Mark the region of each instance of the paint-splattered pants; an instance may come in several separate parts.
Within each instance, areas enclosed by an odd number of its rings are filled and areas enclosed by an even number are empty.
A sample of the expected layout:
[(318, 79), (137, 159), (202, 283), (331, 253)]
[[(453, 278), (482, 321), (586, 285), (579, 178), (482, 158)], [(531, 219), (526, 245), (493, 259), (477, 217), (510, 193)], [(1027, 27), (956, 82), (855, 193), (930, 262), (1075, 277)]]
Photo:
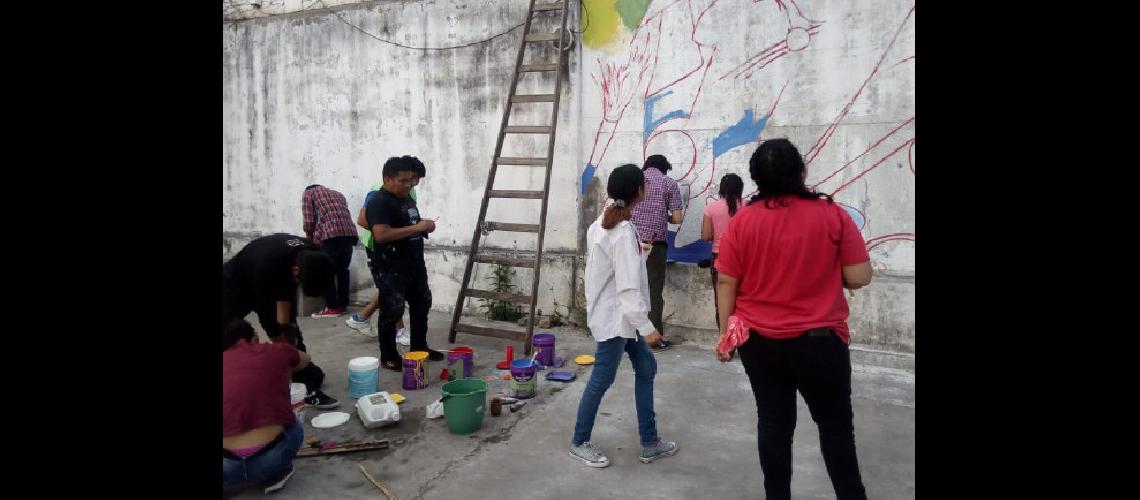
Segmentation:
[(379, 290), (380, 303), (378, 324), (379, 334), (379, 344), (382, 362), (391, 361), (400, 362), (401, 358), (396, 344), (397, 324), (403, 316), (406, 301), (409, 312), (411, 345), (411, 351), (425, 351), (429, 348), (426, 339), (428, 313), (432, 304), (432, 296), (428, 284), (426, 270), (414, 270), (410, 272), (392, 273), (374, 273), (374, 280)]

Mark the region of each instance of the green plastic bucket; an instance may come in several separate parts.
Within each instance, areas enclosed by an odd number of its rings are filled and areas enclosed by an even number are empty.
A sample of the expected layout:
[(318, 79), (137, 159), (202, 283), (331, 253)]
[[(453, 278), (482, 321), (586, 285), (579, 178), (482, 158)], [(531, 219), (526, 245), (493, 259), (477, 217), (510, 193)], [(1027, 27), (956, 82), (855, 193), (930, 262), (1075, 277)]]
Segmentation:
[(444, 417), (449, 431), (455, 434), (467, 434), (477, 431), (480, 427), (486, 411), (486, 395), (489, 385), (482, 379), (462, 379), (445, 383), (442, 387), (442, 400), (444, 408)]

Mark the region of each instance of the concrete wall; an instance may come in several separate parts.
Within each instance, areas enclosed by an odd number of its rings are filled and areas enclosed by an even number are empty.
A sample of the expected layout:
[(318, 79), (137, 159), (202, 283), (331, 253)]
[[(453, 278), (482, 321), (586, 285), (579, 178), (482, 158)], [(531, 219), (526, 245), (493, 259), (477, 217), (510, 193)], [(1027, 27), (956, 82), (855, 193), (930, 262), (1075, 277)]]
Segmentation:
[[(855, 341), (912, 351), (914, 336), (914, 4), (892, 0), (819, 1), (799, 0), (581, 0), (586, 15), (570, 17), (577, 34), (563, 84), (539, 306), (548, 312), (552, 302), (570, 303), (582, 229), (593, 220), (610, 169), (655, 153), (669, 156), (686, 199), (685, 222), (675, 228), (679, 247), (693, 243), (699, 232), (701, 212), (724, 172), (738, 172), (747, 180), (747, 160), (759, 138), (788, 137), (809, 160), (809, 183), (834, 194), (859, 223), (880, 279), (851, 299)], [(437, 310), (451, 311), (488, 171), (518, 43), (527, 1), (308, 2), (295, 5), (283, 1), (271, 15), (230, 12), (223, 28), (224, 146), (223, 259), (257, 234), (301, 231), (300, 195), (305, 185), (318, 182), (343, 192), (355, 210), (388, 155), (414, 154), (426, 162), (429, 176), (419, 185), (421, 213), (443, 218), (427, 249)], [(695, 328), (713, 328), (712, 298), (707, 272), (685, 263), (672, 263), (665, 296), (668, 322)], [(537, 222), (537, 201), (493, 201), (489, 219), (510, 222)], [(540, 189), (542, 178), (532, 169), (503, 166), (497, 189)], [(495, 232), (487, 242), (501, 248), (534, 248), (533, 235)], [(520, 93), (550, 92), (553, 77), (533, 73), (520, 83)], [(514, 124), (547, 124), (549, 107), (544, 104), (511, 118)], [(523, 142), (508, 145), (508, 155), (540, 155), (544, 144)], [(370, 285), (362, 251), (354, 258), (354, 279), (361, 288)], [(398, 47), (455, 47), (503, 34), (491, 40), (448, 51)], [(553, 48), (543, 58), (554, 61)]]

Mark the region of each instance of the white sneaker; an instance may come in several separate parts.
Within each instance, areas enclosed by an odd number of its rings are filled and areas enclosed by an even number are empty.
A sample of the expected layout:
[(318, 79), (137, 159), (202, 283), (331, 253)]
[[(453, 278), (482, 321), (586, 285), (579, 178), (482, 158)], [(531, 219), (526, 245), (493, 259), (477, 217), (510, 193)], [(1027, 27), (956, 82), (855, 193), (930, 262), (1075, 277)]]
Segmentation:
[(397, 331), (396, 342), (401, 345), (406, 346), (410, 346), (410, 335), (408, 332), (407, 328), (404, 328)]
[(346, 325), (348, 326), (357, 332), (365, 336), (374, 337), (378, 334), (372, 330), (370, 321), (366, 318), (360, 318), (357, 314), (353, 314), (346, 321)]

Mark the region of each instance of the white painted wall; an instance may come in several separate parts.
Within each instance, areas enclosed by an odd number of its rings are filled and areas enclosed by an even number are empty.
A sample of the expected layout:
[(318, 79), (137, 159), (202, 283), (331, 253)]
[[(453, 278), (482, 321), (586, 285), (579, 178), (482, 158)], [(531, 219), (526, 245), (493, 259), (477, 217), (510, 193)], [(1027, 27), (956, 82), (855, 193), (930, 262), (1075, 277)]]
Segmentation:
[[(612, 0), (584, 0), (591, 22), (572, 48), (559, 121), (545, 249), (550, 260), (543, 267), (540, 307), (571, 302), (571, 264), (578, 247), (579, 205), (593, 203), (581, 188), (604, 189), (582, 173), (592, 163), (601, 182), (613, 167), (657, 152), (670, 157), (688, 200), (685, 223), (679, 226), (679, 245), (697, 238), (702, 207), (724, 172), (737, 172), (748, 181), (747, 159), (757, 144), (744, 127), (724, 135), (751, 110), (753, 122), (771, 114), (759, 137), (788, 137), (811, 159), (808, 182), (826, 181), (818, 187), (860, 212), (879, 280), (851, 298), (854, 340), (911, 351), (914, 338), (914, 241), (914, 211), (914, 4), (895, 0), (816, 1), (812, 0), (653, 0), (634, 30), (626, 28)], [(381, 42), (360, 31), (411, 47), (448, 47), (483, 40), (523, 22), (526, 1), (469, 1), (334, 2), (307, 10), (305, 2), (262, 2), (262, 8), (290, 13), (225, 22), (223, 29), (224, 197), (223, 259), (257, 234), (301, 231), (300, 195), (305, 185), (318, 182), (343, 192), (355, 210), (388, 155), (413, 154), (423, 159), (430, 171), (418, 190), (423, 214), (443, 217), (428, 249), (436, 309), (451, 311), (489, 167), (521, 29), (471, 47), (439, 51), (408, 49)], [(674, 263), (666, 289), (666, 314), (674, 324), (703, 328), (714, 326), (707, 270)], [(512, 222), (537, 222), (537, 201), (493, 201), (489, 219)], [(542, 176), (522, 167), (503, 167), (531, 173), (502, 176), (496, 189), (540, 189)], [(491, 233), (490, 245), (531, 249), (535, 237), (517, 233)], [(354, 259), (354, 279), (361, 288), (370, 285), (361, 250)], [(741, 143), (714, 157), (714, 140), (736, 135)], [(512, 123), (545, 123), (541, 110), (512, 118)], [(523, 93), (552, 89), (552, 76), (546, 82), (522, 82)], [(684, 115), (655, 124), (673, 110)], [(618, 3), (627, 13), (639, 0)], [(790, 51), (777, 45), (790, 35)], [(654, 107), (647, 121), (647, 97)], [(518, 156), (539, 152), (516, 149)]]

